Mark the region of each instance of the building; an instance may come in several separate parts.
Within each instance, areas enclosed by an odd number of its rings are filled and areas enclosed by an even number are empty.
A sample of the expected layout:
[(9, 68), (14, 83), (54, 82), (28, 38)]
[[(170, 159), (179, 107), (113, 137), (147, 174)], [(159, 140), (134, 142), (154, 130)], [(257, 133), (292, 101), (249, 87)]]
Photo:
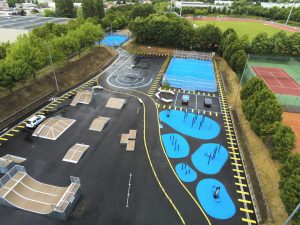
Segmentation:
[(20, 35), (29, 33), (30, 31), (36, 27), (44, 25), (44, 24), (49, 22), (60, 23), (66, 23), (71, 19), (67, 18), (56, 18), (50, 17), (28, 16), (3, 16), (1, 17), (0, 18), (0, 43), (9, 41), (10, 42), (14, 42), (17, 38)]

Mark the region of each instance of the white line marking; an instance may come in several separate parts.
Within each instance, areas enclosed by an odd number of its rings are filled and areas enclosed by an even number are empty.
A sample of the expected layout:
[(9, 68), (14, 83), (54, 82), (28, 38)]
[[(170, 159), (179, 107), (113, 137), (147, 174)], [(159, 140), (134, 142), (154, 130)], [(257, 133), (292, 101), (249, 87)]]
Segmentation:
[(129, 206), (129, 199), (130, 195), (131, 181), (132, 174), (130, 173), (128, 186), (127, 199), (126, 204), (126, 208), (130, 207)]

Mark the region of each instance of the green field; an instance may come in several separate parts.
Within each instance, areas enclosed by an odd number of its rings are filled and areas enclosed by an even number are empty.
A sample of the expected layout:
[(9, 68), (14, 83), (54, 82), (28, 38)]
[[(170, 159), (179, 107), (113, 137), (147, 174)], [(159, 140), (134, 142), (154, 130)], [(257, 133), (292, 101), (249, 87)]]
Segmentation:
[(207, 24), (213, 24), (221, 28), (222, 31), (224, 31), (228, 28), (233, 28), (237, 33), (240, 36), (247, 34), (249, 35), (249, 39), (252, 40), (258, 33), (262, 32), (266, 32), (270, 36), (281, 30), (264, 24), (260, 22), (249, 22), (229, 21), (192, 21), (192, 23), (197, 25), (199, 26)]

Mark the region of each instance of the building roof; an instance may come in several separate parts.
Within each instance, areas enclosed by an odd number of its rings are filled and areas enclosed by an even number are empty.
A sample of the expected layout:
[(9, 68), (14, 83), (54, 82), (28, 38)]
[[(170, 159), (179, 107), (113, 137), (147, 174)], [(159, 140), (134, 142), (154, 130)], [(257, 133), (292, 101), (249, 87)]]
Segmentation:
[(18, 29), (27, 30), (31, 30), (36, 27), (38, 27), (50, 22), (59, 23), (65, 23), (69, 20), (71, 19), (67, 18), (62, 18), (48, 17), (28, 16), (7, 16), (5, 17), (0, 17), (0, 28)]

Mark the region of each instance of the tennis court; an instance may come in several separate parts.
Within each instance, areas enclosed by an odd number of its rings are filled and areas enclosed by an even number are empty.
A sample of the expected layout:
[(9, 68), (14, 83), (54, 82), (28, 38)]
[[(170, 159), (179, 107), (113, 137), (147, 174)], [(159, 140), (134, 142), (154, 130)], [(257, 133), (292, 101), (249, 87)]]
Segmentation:
[(252, 66), (252, 69), (256, 75), (262, 78), (270, 89), (271, 89), (273, 93), (278, 94), (284, 94), (289, 95), (296, 96), (300, 95), (300, 86), (284, 69), (280, 68), (265, 67), (257, 66)]
[(217, 90), (216, 81), (212, 61), (210, 60), (187, 59), (179, 58), (172, 58), (165, 74), (164, 80), (168, 81), (171, 87), (180, 88), (184, 90), (192, 91), (196, 91), (216, 92)]

